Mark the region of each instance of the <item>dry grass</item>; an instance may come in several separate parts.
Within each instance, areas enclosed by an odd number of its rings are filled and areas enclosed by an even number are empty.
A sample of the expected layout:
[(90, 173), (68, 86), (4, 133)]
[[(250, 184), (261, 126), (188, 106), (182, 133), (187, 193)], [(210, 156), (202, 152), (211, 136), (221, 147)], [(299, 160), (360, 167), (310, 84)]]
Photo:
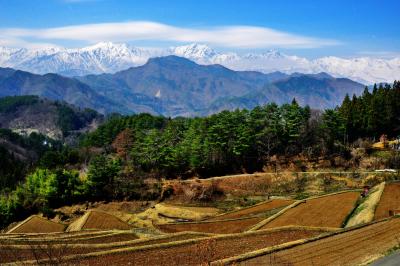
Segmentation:
[(65, 229), (65, 225), (53, 222), (45, 218), (39, 216), (33, 215), (28, 218), (20, 223), (16, 226), (9, 230), (8, 233), (42, 233), (59, 232), (63, 232)]
[(349, 219), (345, 227), (349, 227), (354, 226), (361, 224), (366, 223), (373, 221), (375, 213), (375, 210), (380, 200), (380, 199), (385, 187), (385, 183), (383, 181), (382, 183), (374, 187), (370, 192), (366, 199), (359, 205), (355, 211), (354, 215)]

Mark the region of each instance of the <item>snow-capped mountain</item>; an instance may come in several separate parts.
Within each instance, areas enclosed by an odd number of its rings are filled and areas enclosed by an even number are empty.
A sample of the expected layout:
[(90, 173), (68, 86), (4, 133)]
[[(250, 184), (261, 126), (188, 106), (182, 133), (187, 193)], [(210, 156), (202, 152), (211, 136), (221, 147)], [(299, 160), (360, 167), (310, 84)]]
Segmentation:
[(396, 79), (400, 79), (400, 58), (382, 59), (367, 57), (354, 58), (324, 57), (312, 60), (306, 58), (285, 54), (275, 50), (270, 50), (263, 53), (240, 54), (231, 52), (218, 52), (204, 44), (193, 44), (163, 49), (140, 48), (122, 43), (118, 44), (107, 42), (103, 42), (92, 46), (76, 49), (69, 49), (57, 47), (51, 47), (40, 49), (24, 49), (0, 47), (0, 67), (10, 67), (40, 74), (52, 72), (69, 76), (117, 72), (135, 66), (143, 65), (149, 58), (170, 55), (175, 55), (187, 58), (201, 64), (220, 64), (235, 70), (253, 70), (267, 73), (277, 71), (288, 73), (298, 72), (305, 73), (314, 73), (325, 72), (337, 77), (346, 77), (365, 84), (371, 84), (377, 82), (392, 82)]

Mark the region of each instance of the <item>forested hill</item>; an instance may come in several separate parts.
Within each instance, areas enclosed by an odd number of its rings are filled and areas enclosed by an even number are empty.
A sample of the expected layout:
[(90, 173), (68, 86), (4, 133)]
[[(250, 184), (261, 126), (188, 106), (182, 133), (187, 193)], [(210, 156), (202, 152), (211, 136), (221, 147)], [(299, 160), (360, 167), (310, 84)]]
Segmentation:
[(62, 140), (70, 135), (80, 131), (84, 132), (94, 127), (103, 120), (103, 116), (99, 114), (95, 111), (90, 109), (80, 109), (68, 104), (64, 102), (54, 101), (40, 98), (37, 96), (10, 96), (8, 97), (0, 98), (0, 128), (6, 128), (24, 134), (29, 135), (32, 131), (44, 135), (53, 139)]

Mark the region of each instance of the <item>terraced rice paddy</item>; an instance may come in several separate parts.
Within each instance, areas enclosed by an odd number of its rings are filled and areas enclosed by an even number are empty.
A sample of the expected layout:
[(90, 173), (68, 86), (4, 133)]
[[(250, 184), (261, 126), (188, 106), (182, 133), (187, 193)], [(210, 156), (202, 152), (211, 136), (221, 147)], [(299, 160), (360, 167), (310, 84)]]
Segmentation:
[(96, 211), (92, 210), (87, 212), (83, 216), (73, 223), (68, 227), (67, 231), (77, 231), (90, 229), (105, 230), (110, 230), (114, 229), (123, 230), (129, 230), (131, 227), (126, 223), (122, 221), (113, 215), (100, 211)]
[(0, 263), (40, 259), (49, 259), (49, 253), (52, 253), (54, 257), (82, 254), (99, 251), (106, 251), (112, 249), (131, 247), (138, 247), (158, 244), (184, 240), (193, 239), (208, 236), (203, 234), (187, 233), (183, 233), (151, 238), (153, 239), (137, 239), (136, 235), (131, 232), (119, 232), (118, 235), (123, 236), (131, 236), (131, 238), (126, 238), (126, 240), (119, 238), (108, 238), (98, 243), (90, 243), (82, 239), (71, 239), (67, 241), (61, 242), (54, 240), (50, 241), (37, 239), (33, 242), (26, 242), (16, 244), (15, 241), (5, 241), (0, 240)]
[(392, 183), (390, 184), (386, 184), (382, 195), (379, 203), (376, 209), (374, 220), (378, 220), (389, 217), (392, 211), (393, 215), (395, 213), (399, 214), (400, 212), (400, 183)]
[(200, 232), (222, 234), (237, 233), (246, 231), (250, 227), (263, 220), (263, 218), (257, 217), (252, 218), (248, 218), (231, 220), (227, 220), (211, 222), (186, 223), (165, 224), (161, 225), (157, 225), (157, 228), (163, 232), (168, 233), (180, 232), (187, 231)]
[(44, 233), (59, 232), (63, 232), (65, 228), (65, 225), (53, 222), (46, 219), (42, 217), (36, 216), (35, 215), (26, 219), (10, 230), (7, 232), (12, 233)]
[(384, 254), (389, 249), (398, 244), (398, 239), (400, 239), (400, 219), (398, 218), (370, 225), (364, 227), (314, 241), (264, 255), (248, 259), (241, 262), (236, 262), (236, 265), (330, 265), (359, 265), (367, 262)]
[(307, 200), (293, 208), (288, 210), (259, 229), (271, 228), (292, 225), (297, 225), (321, 227), (336, 227), (338, 228), (342, 226), (345, 219), (355, 206), (355, 204), (359, 196), (359, 192), (344, 192), (346, 193), (335, 194)]
[(204, 239), (204, 238), (193, 241), (190, 240), (185, 243), (174, 243), (166, 244), (162, 247), (150, 248), (144, 248), (140, 250), (122, 250), (116, 251), (110, 250), (108, 254), (91, 254), (88, 258), (84, 258), (79, 261), (79, 265), (102, 265), (106, 264), (121, 265), (153, 265), (199, 265), (219, 259), (228, 257), (234, 254), (238, 254), (299, 239), (312, 237), (320, 234), (324, 232), (323, 230), (314, 230), (287, 228), (286, 229), (261, 231), (227, 236), (213, 237)]
[(289, 205), (294, 202), (293, 200), (283, 199), (275, 199), (250, 207), (217, 216), (210, 219), (206, 219), (209, 221), (212, 221), (228, 219), (233, 219), (246, 217), (253, 216), (261, 214), (270, 212), (273, 210), (281, 208), (286, 206)]

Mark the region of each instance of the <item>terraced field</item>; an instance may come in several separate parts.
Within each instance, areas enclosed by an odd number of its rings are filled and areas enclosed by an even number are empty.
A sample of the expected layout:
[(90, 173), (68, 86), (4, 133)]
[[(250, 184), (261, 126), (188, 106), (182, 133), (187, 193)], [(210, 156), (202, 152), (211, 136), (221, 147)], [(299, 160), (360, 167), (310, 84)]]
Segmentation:
[(130, 231), (110, 231), (108, 232), (104, 232), (100, 234), (75, 235), (68, 237), (55, 237), (51, 236), (32, 238), (24, 236), (20, 237), (8, 238), (7, 242), (11, 244), (35, 244), (40, 243), (44, 244), (48, 243), (55, 244), (65, 244), (63, 243), (73, 244), (77, 243), (82, 244), (89, 244), (108, 243), (120, 241), (126, 241), (131, 240), (138, 239), (137, 235)]
[(242, 255), (242, 258), (237, 261), (238, 257), (222, 262), (216, 262), (214, 265), (287, 265), (358, 265), (363, 264), (377, 258), (394, 246), (399, 244), (400, 234), (400, 218), (395, 218), (370, 225), (303, 244), (287, 247), (281, 250), (277, 249), (265, 250), (263, 256), (261, 251), (257, 256), (250, 256), (246, 258)]
[(281, 215), (264, 225), (261, 229), (271, 228), (292, 225), (297, 225), (321, 227), (341, 227), (345, 219), (355, 206), (356, 202), (359, 197), (359, 192), (346, 192), (343, 193), (325, 196), (307, 200), (293, 208), (288, 210)]
[(390, 212), (395, 212), (400, 213), (400, 183), (392, 183), (386, 185), (382, 195), (379, 203), (376, 209), (374, 220), (378, 220), (389, 217), (390, 216)]
[(58, 232), (62, 232), (64, 231), (66, 226), (65, 225), (53, 222), (41, 217), (35, 215), (28, 218), (10, 230), (9, 229), (9, 233), (45, 233)]
[(289, 205), (294, 202), (293, 200), (283, 199), (275, 199), (250, 207), (220, 215), (217, 216), (206, 220), (208, 221), (212, 221), (228, 219), (233, 219), (246, 217), (258, 215), (263, 213), (267, 213), (272, 211), (273, 210), (281, 208), (286, 206)]
[(177, 241), (207, 237), (207, 235), (198, 233), (181, 233), (161, 236), (148, 239), (137, 239), (136, 235), (131, 232), (120, 232), (119, 235), (124, 236), (132, 235), (131, 239), (126, 238), (126, 240), (115, 238), (107, 238), (98, 243), (89, 243), (83, 239), (69, 239), (68, 241), (60, 242), (56, 240), (49, 241), (48, 236), (46, 240), (34, 239), (37, 241), (30, 242), (26, 241), (22, 243), (15, 243), (15, 241), (8, 241), (0, 240), (0, 263), (6, 263), (10, 262), (41, 259), (49, 259), (49, 254), (54, 258), (64, 257), (71, 255), (84, 254), (92, 252), (131, 247), (139, 247)]
[(180, 232), (187, 231), (200, 232), (222, 234), (226, 234), (244, 232), (252, 226), (263, 220), (263, 218), (259, 217), (252, 217), (254, 218), (249, 218), (230, 220), (216, 221), (206, 222), (208, 221), (194, 223), (190, 222), (186, 223), (176, 223), (157, 225), (157, 228), (163, 232), (168, 233)]
[(201, 265), (216, 260), (232, 256), (234, 254), (238, 254), (299, 239), (308, 238), (318, 235), (325, 232), (324, 230), (310, 230), (302, 228), (285, 228), (277, 230), (268, 230), (223, 236), (211, 237), (172, 243), (167, 243), (162, 246), (156, 246), (152, 248), (146, 247), (139, 249), (132, 249), (108, 250), (108, 254), (100, 253), (87, 254), (88, 258), (79, 258), (79, 265), (103, 265), (107, 264), (114, 265), (149, 265)]

